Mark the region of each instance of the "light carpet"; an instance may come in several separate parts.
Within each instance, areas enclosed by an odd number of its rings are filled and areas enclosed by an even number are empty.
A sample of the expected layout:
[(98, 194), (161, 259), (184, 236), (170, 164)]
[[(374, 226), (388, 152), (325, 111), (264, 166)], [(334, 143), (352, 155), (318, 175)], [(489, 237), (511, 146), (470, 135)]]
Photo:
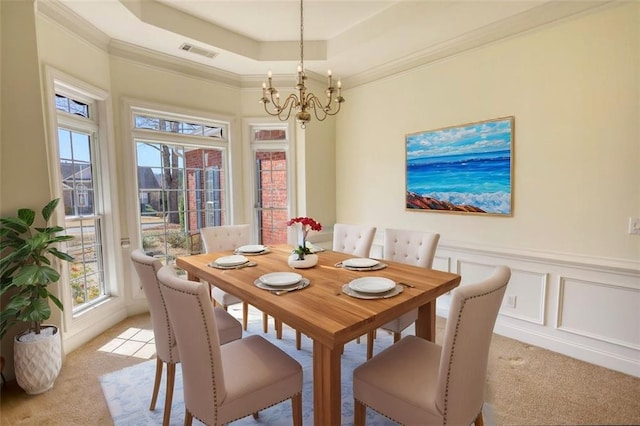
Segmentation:
[[(165, 374), (161, 384), (157, 405), (154, 411), (149, 411), (156, 359), (101, 376), (100, 383), (112, 418), (116, 426), (133, 425), (162, 425), (165, 382)], [(303, 366), (303, 425), (313, 425), (312, 368), (312, 341), (303, 336), (301, 351), (295, 349), (295, 332), (285, 325), (282, 340), (276, 340), (274, 332), (262, 333), (260, 322), (249, 322), (249, 329), (244, 335), (258, 334), (275, 344), (297, 360)], [(366, 338), (362, 338), (360, 345), (354, 341), (345, 345), (342, 361), (342, 425), (353, 425), (352, 373), (354, 368), (361, 364), (366, 358)], [(250, 416), (232, 423), (234, 426), (257, 425), (290, 426), (292, 422), (291, 417), (291, 404), (287, 401), (260, 412), (258, 420)], [(176, 369), (176, 377), (171, 416), (171, 425), (182, 425), (184, 421), (184, 404), (181, 369), (179, 363)], [(396, 425), (397, 424), (370, 409), (367, 409), (367, 425), (374, 426)], [(392, 343), (392, 336), (380, 330), (374, 344), (374, 353), (378, 353)], [(495, 424), (494, 417), (490, 406), (486, 403), (483, 410), (485, 424), (490, 426)], [(194, 425), (203, 424), (194, 419)]]

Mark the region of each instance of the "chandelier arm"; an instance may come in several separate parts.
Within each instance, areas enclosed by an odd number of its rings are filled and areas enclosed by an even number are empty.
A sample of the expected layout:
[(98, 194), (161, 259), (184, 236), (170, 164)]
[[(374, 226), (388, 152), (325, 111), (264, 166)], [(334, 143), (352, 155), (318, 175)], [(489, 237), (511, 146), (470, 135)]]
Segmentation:
[[(276, 107), (274, 111), (269, 111), (267, 107), (267, 103), (264, 103), (265, 110), (269, 115), (278, 117), (282, 121), (288, 120), (291, 115), (294, 106), (298, 103), (298, 97), (294, 94), (290, 94), (285, 100), (282, 105), (277, 104), (273, 103)], [(283, 112), (286, 112), (286, 116), (283, 116)]]
[(313, 94), (311, 93), (307, 95), (306, 100), (309, 108), (313, 110), (315, 118), (319, 121), (324, 121), (328, 114), (324, 107), (318, 98)]

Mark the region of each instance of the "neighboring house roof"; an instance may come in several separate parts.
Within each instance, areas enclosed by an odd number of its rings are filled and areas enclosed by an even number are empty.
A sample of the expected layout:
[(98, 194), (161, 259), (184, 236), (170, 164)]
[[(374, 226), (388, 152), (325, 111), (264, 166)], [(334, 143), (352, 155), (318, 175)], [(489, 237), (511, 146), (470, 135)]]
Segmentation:
[(142, 190), (157, 189), (161, 189), (161, 185), (153, 171), (151, 167), (138, 166), (138, 187)]
[(71, 186), (72, 182), (92, 182), (91, 165), (87, 163), (74, 162), (61, 162), (60, 164), (63, 184)]

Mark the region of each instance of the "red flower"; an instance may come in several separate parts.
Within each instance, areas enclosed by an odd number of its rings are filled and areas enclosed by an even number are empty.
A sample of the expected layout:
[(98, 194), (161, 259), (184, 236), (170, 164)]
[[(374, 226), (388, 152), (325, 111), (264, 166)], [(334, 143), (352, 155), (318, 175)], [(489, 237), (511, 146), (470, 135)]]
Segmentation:
[(291, 219), (287, 222), (287, 226), (291, 226), (296, 223), (300, 223), (302, 230), (302, 245), (301, 245), (293, 251), (298, 254), (300, 260), (304, 259), (304, 254), (310, 254), (311, 250), (307, 246), (306, 241), (309, 230), (318, 231), (322, 231), (322, 225), (318, 222), (311, 218), (307, 217), (296, 217)]
[(291, 226), (295, 223), (302, 223), (302, 228), (306, 235), (309, 230), (320, 231), (322, 230), (322, 225), (311, 218), (307, 217), (296, 217), (291, 219), (287, 222), (287, 226)]

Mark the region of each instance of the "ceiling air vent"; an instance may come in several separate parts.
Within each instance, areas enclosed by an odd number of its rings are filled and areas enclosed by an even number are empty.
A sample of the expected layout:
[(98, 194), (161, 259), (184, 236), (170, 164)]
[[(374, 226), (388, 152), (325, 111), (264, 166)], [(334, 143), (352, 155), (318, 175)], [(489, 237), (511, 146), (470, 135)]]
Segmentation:
[(196, 54), (210, 58), (213, 58), (218, 55), (215, 52), (199, 47), (192, 45), (188, 43), (183, 43), (180, 47), (181, 50)]

